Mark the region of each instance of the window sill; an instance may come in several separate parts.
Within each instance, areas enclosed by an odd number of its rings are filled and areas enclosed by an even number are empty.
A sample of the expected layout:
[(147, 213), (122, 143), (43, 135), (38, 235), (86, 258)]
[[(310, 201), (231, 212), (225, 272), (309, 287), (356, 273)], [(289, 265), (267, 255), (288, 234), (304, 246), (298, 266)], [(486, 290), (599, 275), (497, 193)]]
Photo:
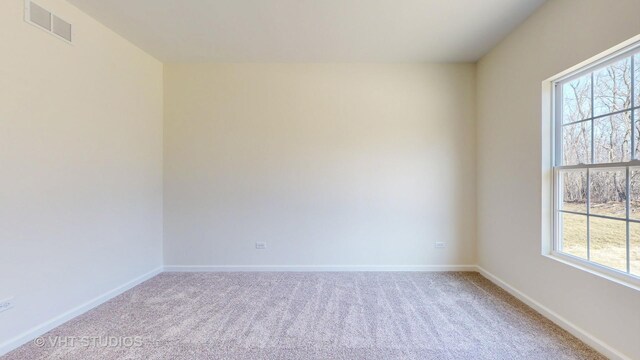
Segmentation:
[(635, 290), (640, 291), (640, 279), (630, 275), (589, 262), (564, 254), (553, 251), (549, 254), (542, 254), (543, 256), (570, 266), (608, 280), (618, 284)]

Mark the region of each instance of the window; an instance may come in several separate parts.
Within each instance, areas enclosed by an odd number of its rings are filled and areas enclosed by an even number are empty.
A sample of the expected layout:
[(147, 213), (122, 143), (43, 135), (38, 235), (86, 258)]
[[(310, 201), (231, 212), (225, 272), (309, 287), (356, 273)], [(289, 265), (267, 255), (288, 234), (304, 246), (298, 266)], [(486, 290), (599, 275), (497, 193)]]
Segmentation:
[(578, 262), (610, 274), (640, 279), (640, 44), (637, 43), (553, 82), (554, 141), (553, 162), (553, 253), (571, 261)]

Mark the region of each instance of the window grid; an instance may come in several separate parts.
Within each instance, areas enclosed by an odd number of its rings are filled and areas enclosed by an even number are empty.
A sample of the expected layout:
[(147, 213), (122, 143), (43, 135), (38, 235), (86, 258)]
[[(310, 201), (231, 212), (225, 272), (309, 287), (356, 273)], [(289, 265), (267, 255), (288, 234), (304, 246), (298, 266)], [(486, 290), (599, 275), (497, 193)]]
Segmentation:
[(562, 126), (565, 127), (569, 125), (573, 125), (581, 123), (599, 119), (604, 118), (609, 116), (622, 114), (628, 112), (633, 112), (634, 110), (638, 110), (640, 107), (636, 106), (637, 107), (620, 110), (605, 114), (586, 118), (581, 120), (577, 120), (572, 122), (563, 123)]
[[(598, 66), (577, 72), (569, 78), (555, 83), (556, 94), (555, 99), (556, 112), (555, 121), (555, 147), (556, 151), (554, 157), (554, 187), (560, 191), (554, 191), (554, 237), (553, 246), (555, 250), (567, 255), (578, 258), (563, 251), (562, 229), (559, 225), (561, 214), (572, 214), (586, 217), (586, 261), (592, 262), (591, 245), (591, 218), (598, 218), (625, 222), (625, 248), (625, 275), (640, 277), (640, 274), (632, 274), (631, 267), (631, 254), (630, 223), (636, 223), (640, 224), (640, 220), (631, 218), (631, 200), (632, 192), (630, 175), (633, 168), (640, 171), (640, 162), (637, 158), (636, 149), (636, 121), (640, 123), (640, 119), (636, 119), (636, 112), (640, 112), (640, 103), (636, 97), (636, 82), (640, 80), (640, 75), (636, 75), (635, 68), (635, 57), (640, 54), (636, 47), (636, 50), (627, 51)], [(630, 87), (629, 91), (630, 101), (629, 107), (617, 111), (613, 104), (613, 111), (595, 116), (595, 72), (625, 58), (630, 60)], [(630, 120), (629, 161), (624, 161), (608, 163), (604, 162), (596, 163), (596, 155), (594, 122), (598, 119), (626, 113), (630, 113)], [(625, 178), (625, 217), (618, 217), (592, 213), (591, 206), (592, 173), (595, 169), (608, 170), (624, 169)], [(589, 117), (565, 123), (563, 115), (564, 110), (563, 85), (590, 73), (590, 108)], [(589, 151), (589, 164), (580, 163), (573, 165), (563, 165), (564, 159), (564, 131), (566, 127), (588, 122), (590, 128)], [(586, 174), (586, 208), (585, 212), (567, 210), (563, 208), (564, 201), (560, 186), (563, 182), (562, 175), (571, 170), (584, 170)], [(594, 264), (616, 270), (609, 266), (597, 262)], [(577, 106), (581, 107), (576, 98)], [(624, 154), (620, 160), (624, 160)]]

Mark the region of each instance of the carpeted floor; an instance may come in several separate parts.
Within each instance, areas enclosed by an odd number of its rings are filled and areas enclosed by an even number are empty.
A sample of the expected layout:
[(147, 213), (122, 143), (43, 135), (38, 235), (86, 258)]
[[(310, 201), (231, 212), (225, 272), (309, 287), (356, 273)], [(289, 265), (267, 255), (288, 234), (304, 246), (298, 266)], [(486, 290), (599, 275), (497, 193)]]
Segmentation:
[(32, 342), (8, 354), (4, 359), (250, 359), (577, 359), (604, 359), (600, 355), (563, 330), (476, 273), (461, 273), (363, 272), (325, 273), (163, 273), (85, 314), (51, 331), (40, 340)]

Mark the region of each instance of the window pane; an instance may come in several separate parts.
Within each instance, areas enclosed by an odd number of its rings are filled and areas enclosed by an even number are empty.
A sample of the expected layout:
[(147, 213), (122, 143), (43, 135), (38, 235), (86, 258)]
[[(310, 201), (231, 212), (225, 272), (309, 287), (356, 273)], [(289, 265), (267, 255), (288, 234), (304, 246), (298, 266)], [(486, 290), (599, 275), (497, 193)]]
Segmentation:
[(636, 223), (629, 223), (629, 260), (630, 262), (629, 266), (630, 270), (633, 275), (640, 276), (640, 224)]
[(635, 55), (634, 59), (635, 81), (635, 96), (636, 98), (634, 106), (640, 106), (640, 53), (639, 53)]
[(632, 219), (640, 220), (640, 168), (630, 168), (630, 210), (629, 217)]
[(640, 277), (640, 224), (636, 223), (629, 223), (630, 229), (630, 273)]
[(594, 116), (598, 116), (630, 108), (631, 104), (631, 64), (630, 57), (628, 57), (594, 72)]
[(562, 238), (561, 251), (565, 253), (585, 259), (587, 259), (587, 216), (563, 213), (561, 213), (562, 229)]
[(595, 163), (607, 163), (628, 161), (630, 160), (631, 112), (623, 113), (596, 119), (594, 121), (594, 139)]
[(636, 159), (640, 159), (640, 110), (636, 110), (635, 113), (635, 145)]
[(621, 218), (626, 218), (626, 177), (625, 170), (608, 170), (592, 169), (590, 175), (590, 213), (595, 214)]
[(582, 163), (585, 164), (590, 163), (591, 154), (590, 150), (591, 138), (591, 121), (586, 121), (580, 123), (563, 126), (563, 152), (562, 156), (563, 165), (574, 165)]
[(590, 222), (589, 226), (590, 232), (590, 251), (591, 261), (622, 271), (626, 271), (626, 221), (606, 219), (594, 217), (590, 217)]
[(567, 123), (582, 120), (591, 117), (591, 75), (589, 74), (584, 76), (563, 85), (562, 89), (563, 107), (563, 123)]
[(587, 187), (586, 170), (579, 170), (575, 171), (565, 171), (561, 173), (562, 188), (562, 197), (563, 201), (561, 205), (562, 210), (566, 210), (575, 212), (586, 213), (586, 193)]

